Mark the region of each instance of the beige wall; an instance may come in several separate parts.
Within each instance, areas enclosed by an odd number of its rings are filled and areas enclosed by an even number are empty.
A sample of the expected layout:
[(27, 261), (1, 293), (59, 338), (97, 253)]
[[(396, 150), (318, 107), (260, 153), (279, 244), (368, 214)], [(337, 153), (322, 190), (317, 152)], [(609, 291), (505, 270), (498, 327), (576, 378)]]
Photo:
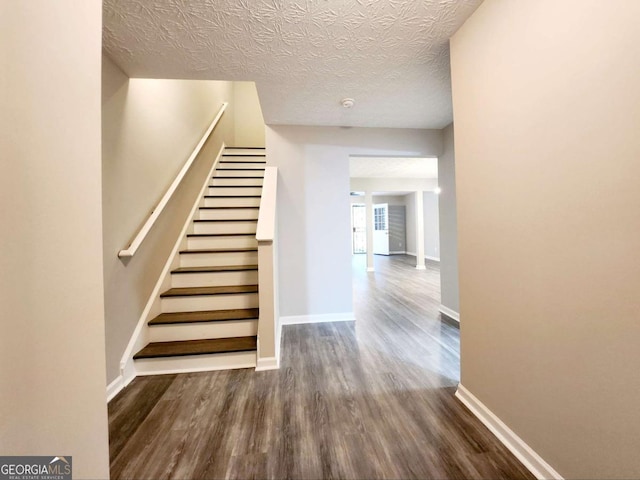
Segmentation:
[(130, 79), (107, 57), (103, 55), (102, 137), (104, 266), (107, 367), (107, 381), (112, 382), (119, 374), (119, 362), (147, 301), (190, 210), (222, 141), (233, 144), (233, 104), (228, 107), (210, 140), (160, 218), (131, 261), (119, 260), (117, 253), (128, 245), (172, 182), (224, 102), (233, 100), (232, 82), (137, 79)]
[(2, 332), (0, 336), (0, 452), (4, 455), (73, 455), (74, 478), (109, 478), (107, 416), (105, 392), (104, 331), (102, 263), (100, 111), (101, 3), (93, 2), (31, 0), (27, 2), (0, 0), (0, 203), (2, 211), (0, 225), (0, 304), (2, 308)]
[[(266, 135), (268, 163), (279, 168), (278, 204), (280, 303), (281, 316), (315, 315), (353, 312), (352, 299), (349, 190), (365, 190), (349, 179), (349, 155), (405, 156), (438, 156), (442, 147), (441, 131), (436, 130), (319, 127), (267, 126)], [(377, 185), (372, 181), (367, 185)]]
[(234, 145), (242, 147), (265, 147), (265, 126), (260, 105), (258, 94), (254, 82), (233, 82), (233, 101), (235, 116), (235, 128)]
[(633, 0), (606, 2), (599, 0), (534, 1), (486, 0), (451, 41), (459, 229), (462, 383), (565, 478), (639, 478), (640, 391), (638, 387), (640, 323), (640, 188), (640, 138), (637, 130), (640, 123), (640, 2)]

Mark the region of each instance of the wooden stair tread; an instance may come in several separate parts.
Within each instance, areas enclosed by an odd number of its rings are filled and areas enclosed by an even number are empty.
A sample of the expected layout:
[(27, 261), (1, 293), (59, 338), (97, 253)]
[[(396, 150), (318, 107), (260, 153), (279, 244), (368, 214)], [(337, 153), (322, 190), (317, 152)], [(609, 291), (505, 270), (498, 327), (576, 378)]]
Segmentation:
[(188, 312), (166, 313), (161, 314), (148, 322), (149, 326), (156, 325), (176, 324), (206, 322), (220, 322), (238, 320), (250, 320), (259, 318), (259, 308), (250, 308), (248, 309), (233, 309), (223, 310), (201, 311)]
[(188, 287), (172, 288), (164, 292), (159, 296), (162, 298), (176, 297), (183, 296), (203, 296), (210, 295), (231, 294), (258, 293), (258, 285), (232, 285), (230, 286), (214, 286), (192, 287)]
[(266, 164), (266, 160), (260, 161), (247, 160), (237, 161), (228, 161), (222, 160), (218, 163), (221, 164), (257, 164), (264, 165)]
[[(220, 160), (216, 176), (212, 176), (211, 188), (203, 198), (222, 199), (220, 207), (214, 202), (199, 208), (203, 212), (228, 212), (224, 215), (234, 218), (194, 219), (193, 223), (202, 225), (226, 222), (230, 225), (240, 222), (248, 222), (257, 223), (256, 219), (239, 217), (256, 215), (248, 213), (259, 211), (258, 201), (246, 201), (241, 199), (255, 198), (259, 200), (262, 185), (247, 185), (247, 183), (262, 183), (251, 179), (263, 179), (266, 165), (266, 155), (262, 147), (227, 147)], [(134, 355), (133, 359), (160, 358), (220, 354), (236, 352), (257, 352), (257, 336), (241, 337), (171, 341), (151, 342)], [(259, 317), (259, 308), (244, 308), (230, 309), (221, 310), (187, 311), (160, 314), (148, 322), (148, 326), (157, 328), (163, 325), (202, 324), (202, 327), (195, 325), (195, 328), (219, 328), (213, 323), (236, 321), (241, 325), (251, 321), (256, 322)], [(218, 295), (255, 295), (258, 291), (258, 284), (253, 285), (237, 285), (182, 287), (171, 288), (159, 295), (163, 299), (213, 296)], [(204, 266), (181, 267), (175, 269), (170, 273), (175, 275), (227, 272), (257, 271), (258, 266), (254, 264), (244, 265)], [(178, 252), (182, 254), (251, 253), (257, 252), (257, 247), (237, 248), (188, 249)], [(187, 238), (255, 237), (255, 233), (244, 232), (240, 233), (188, 233)], [(227, 179), (224, 185), (217, 185), (216, 178)], [(232, 209), (238, 209), (238, 215), (233, 215)], [(232, 231), (240, 232), (240, 224), (238, 229), (228, 228)], [(239, 199), (237, 202), (226, 200), (231, 198)], [(164, 340), (171, 339), (171, 336), (160, 338)], [(246, 188), (261, 189), (251, 191)], [(242, 258), (235, 263), (243, 263)], [(220, 188), (232, 189), (225, 191)]]
[(238, 337), (215, 339), (210, 339), (164, 342), (156, 342), (150, 343), (137, 353), (133, 358), (137, 359), (181, 356), (211, 354), (249, 351), (253, 351), (257, 349), (257, 336), (250, 336), (248, 337)]
[(215, 179), (262, 179), (265, 177), (261, 176), (244, 176), (240, 177), (234, 176), (213, 176), (210, 178)]
[[(218, 253), (241, 252), (257, 252), (257, 248), (247, 247), (242, 248), (227, 248), (205, 249), (195, 249), (183, 250), (178, 253), (182, 254), (186, 254), (209, 253)], [(256, 236), (253, 233), (252, 236)]]
[(197, 219), (192, 221), (195, 223), (199, 223), (216, 222), (256, 222), (259, 220), (255, 219)]
[(261, 195), (205, 195), (204, 198), (261, 198)]
[(231, 266), (210, 266), (188, 267), (181, 267), (171, 271), (172, 274), (205, 273), (223, 272), (240, 271), (250, 271), (258, 269), (258, 265), (235, 265)]
[(187, 237), (216, 237), (235, 236), (233, 237), (248, 236), (255, 237), (256, 235), (257, 234), (247, 233), (219, 233), (217, 234), (187, 234)]
[(217, 207), (199, 207), (200, 210), (218, 210), (237, 209), (258, 209), (261, 207), (255, 206), (221, 206)]
[[(258, 157), (262, 157), (266, 156), (266, 152), (264, 153), (260, 153), (256, 152), (248, 153), (247, 154), (235, 152), (235, 153), (230, 152), (226, 152), (221, 156), (226, 157), (224, 156), (235, 157), (237, 156), (242, 157), (246, 156), (249, 157), (254, 156)], [(243, 150), (247, 150), (249, 149), (245, 149)]]

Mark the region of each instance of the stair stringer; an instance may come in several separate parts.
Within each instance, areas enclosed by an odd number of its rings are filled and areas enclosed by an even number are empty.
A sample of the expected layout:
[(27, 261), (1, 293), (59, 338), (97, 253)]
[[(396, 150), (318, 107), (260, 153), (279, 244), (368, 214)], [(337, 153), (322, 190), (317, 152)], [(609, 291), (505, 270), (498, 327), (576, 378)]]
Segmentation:
[(223, 142), (218, 153), (189, 214), (186, 218), (183, 227), (165, 264), (154, 288), (140, 317), (120, 362), (120, 371), (121, 381), (118, 389), (109, 393), (109, 397), (113, 398), (120, 390), (128, 385), (136, 376), (154, 374), (159, 372), (143, 371), (137, 368), (133, 359), (134, 354), (145, 346), (149, 340), (149, 329), (148, 322), (161, 313), (160, 293), (171, 287), (171, 271), (178, 267), (180, 262), (179, 255), (180, 250), (186, 249), (187, 243), (187, 234), (193, 231), (193, 221), (196, 217), (199, 209), (204, 203), (205, 192), (225, 150), (226, 146)]

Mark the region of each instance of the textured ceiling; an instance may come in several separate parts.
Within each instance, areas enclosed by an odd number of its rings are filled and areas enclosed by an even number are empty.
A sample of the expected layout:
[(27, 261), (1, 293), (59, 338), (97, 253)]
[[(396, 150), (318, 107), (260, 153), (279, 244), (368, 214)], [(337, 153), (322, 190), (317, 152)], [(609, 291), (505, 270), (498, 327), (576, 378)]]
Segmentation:
[[(256, 82), (266, 124), (354, 126), (416, 128), (441, 128), (452, 122), (448, 40), (483, 0), (104, 0), (103, 41), (106, 52), (130, 77), (224, 80), (252, 80)], [(341, 107), (339, 101), (345, 97), (353, 97), (357, 104), (350, 111)]]
[(350, 157), (350, 177), (355, 178), (438, 178), (437, 158), (403, 158), (371, 157)]

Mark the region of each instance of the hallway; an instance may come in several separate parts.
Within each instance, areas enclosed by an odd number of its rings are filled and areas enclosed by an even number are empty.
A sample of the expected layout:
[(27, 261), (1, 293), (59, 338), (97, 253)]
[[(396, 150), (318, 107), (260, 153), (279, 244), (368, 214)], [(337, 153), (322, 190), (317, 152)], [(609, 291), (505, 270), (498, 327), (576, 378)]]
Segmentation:
[(355, 322), (287, 326), (283, 329), (281, 370), (263, 372), (240, 370), (138, 378), (109, 404), (111, 478), (243, 478), (533, 478), (497, 440), (453, 396), (459, 377), (459, 338), (457, 326), (439, 319), (439, 271), (436, 263), (428, 263), (426, 272), (414, 270), (411, 256), (376, 257), (376, 273), (365, 273), (363, 255), (353, 257)]

